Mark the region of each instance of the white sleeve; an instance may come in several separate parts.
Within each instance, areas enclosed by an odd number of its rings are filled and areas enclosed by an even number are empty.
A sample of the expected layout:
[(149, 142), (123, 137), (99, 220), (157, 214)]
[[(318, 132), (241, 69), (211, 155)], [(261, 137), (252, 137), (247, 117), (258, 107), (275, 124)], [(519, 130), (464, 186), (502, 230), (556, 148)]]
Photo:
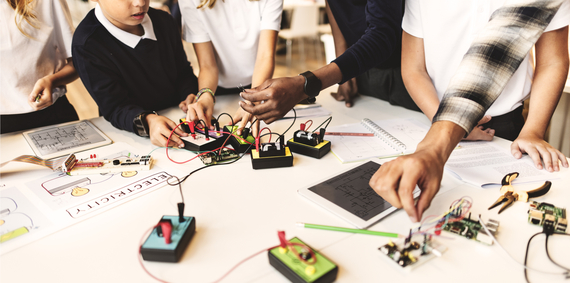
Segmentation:
[(267, 0), (263, 5), (261, 13), (261, 21), (260, 30), (274, 30), (279, 31), (280, 29), (281, 18), (283, 9), (283, 0)]
[(74, 27), (72, 21), (71, 15), (66, 0), (53, 0), (53, 21), (57, 44), (59, 49), (61, 50), (61, 54), (65, 54), (67, 59), (72, 57), (71, 45), (73, 37)]
[(545, 30), (545, 32), (556, 30), (564, 27), (570, 25), (570, 0), (565, 0), (562, 4), (558, 11)]
[(421, 0), (405, 0), (405, 10), (403, 19), (402, 24), (402, 29), (414, 37), (423, 38), (423, 34), (421, 12)]
[(194, 1), (185, 0), (183, 1), (178, 1), (182, 17), (183, 35), (183, 39), (188, 42), (195, 43), (199, 43), (211, 41), (210, 37), (200, 19), (204, 16), (198, 13), (204, 13), (207, 11), (202, 11), (198, 9)]

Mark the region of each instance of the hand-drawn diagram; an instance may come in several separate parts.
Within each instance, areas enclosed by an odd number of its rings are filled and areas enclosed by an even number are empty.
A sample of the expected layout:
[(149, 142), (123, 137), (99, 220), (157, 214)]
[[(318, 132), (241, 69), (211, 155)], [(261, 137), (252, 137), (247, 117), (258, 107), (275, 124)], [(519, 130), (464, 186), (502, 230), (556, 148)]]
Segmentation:
[(314, 192), (364, 220), (368, 220), (382, 212), (391, 205), (382, 198), (369, 186), (369, 182), (372, 176), (378, 169), (380, 165), (373, 162), (369, 162), (364, 165), (348, 171), (336, 177), (314, 186), (308, 189)]
[(40, 228), (51, 224), (15, 187), (0, 191), (0, 244), (19, 238)]
[(35, 132), (29, 134), (31, 140), (42, 155), (46, 155), (71, 148), (97, 143), (105, 141), (105, 138), (100, 135), (90, 124), (85, 121), (79, 123), (70, 125), (50, 128)]

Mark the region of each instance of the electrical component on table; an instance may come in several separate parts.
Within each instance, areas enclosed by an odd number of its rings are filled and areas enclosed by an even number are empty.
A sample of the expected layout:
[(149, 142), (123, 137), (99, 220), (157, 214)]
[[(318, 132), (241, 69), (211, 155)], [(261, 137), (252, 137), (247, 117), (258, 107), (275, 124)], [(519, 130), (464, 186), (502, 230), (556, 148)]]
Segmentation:
[(285, 146), (283, 142), (282, 136), (280, 136), (277, 142), (261, 143), (259, 141), (259, 136), (256, 140), (256, 148), (252, 149), (251, 153), (252, 165), (253, 169), (277, 168), (280, 167), (289, 167), (293, 165), (293, 156), (289, 148), (290, 147)]
[(436, 256), (439, 257), (446, 250), (445, 246), (439, 244), (433, 240), (431, 235), (425, 234), (416, 234), (412, 235), (410, 230), (410, 235), (404, 239), (403, 243), (401, 242), (392, 242), (391, 240), (385, 245), (377, 249), (385, 255), (386, 255), (388, 259), (396, 264), (405, 271), (409, 272), (415, 268)]
[(234, 135), (230, 135), (229, 142), (231, 146), (239, 153), (244, 153), (250, 152), (252, 147), (251, 144), (255, 143), (255, 139), (251, 133), (249, 128), (244, 128), (240, 137), (239, 138), (234, 136), (236, 131), (239, 126), (235, 125), (233, 126), (224, 126), (224, 132), (234, 133)]
[(176, 216), (171, 216), (165, 215), (162, 218), (152, 231), (141, 247), (141, 254), (144, 260), (149, 261), (172, 262), (178, 262), (189, 243), (195, 231), (196, 221), (194, 217), (188, 217), (180, 215)]
[(113, 173), (129, 171), (139, 171), (150, 170), (154, 161), (150, 155), (137, 156), (133, 157), (123, 157), (108, 159), (97, 159), (95, 154), (90, 156), (94, 159), (84, 159), (76, 161), (72, 167), (64, 167), (68, 175), (102, 174), (109, 173)]
[(268, 251), (268, 256), (270, 264), (291, 281), (295, 283), (327, 283), (335, 281), (338, 271), (338, 266), (320, 253), (314, 250), (296, 237), (286, 241), (284, 231), (279, 231), (280, 245)]
[[(471, 220), (471, 213), (469, 213), (468, 217), (462, 219), (458, 221), (451, 222), (447, 222), (443, 219), (436, 225), (436, 229), (435, 234), (439, 235), (442, 230), (462, 236), (468, 239), (474, 240), (488, 245), (493, 245), (493, 238), (487, 233), (478, 220)], [(494, 236), (496, 235), (499, 225), (499, 221), (493, 219), (489, 219), (485, 225)], [(453, 214), (452, 216), (456, 217), (460, 217), (460, 215)]]
[(215, 149), (221, 147), (225, 140), (225, 135), (219, 131), (219, 125), (216, 119), (212, 119), (212, 125), (217, 126), (216, 130), (205, 130), (205, 125), (201, 123), (203, 127), (198, 127), (193, 121), (187, 122), (185, 118), (181, 118), (180, 121), (182, 130), (191, 135), (184, 137), (180, 137), (184, 144), (184, 148), (191, 151), (207, 151)]
[(551, 229), (556, 233), (565, 233), (567, 229), (568, 223), (566, 216), (566, 209), (557, 207), (551, 204), (543, 202), (541, 203), (533, 201), (530, 205), (528, 213), (528, 222), (535, 225), (542, 226), (546, 226)]
[(219, 162), (221, 162), (237, 158), (240, 156), (234, 151), (226, 148), (222, 148), (221, 152), (215, 151), (206, 153), (199, 156), (204, 165), (211, 165), (216, 164)]

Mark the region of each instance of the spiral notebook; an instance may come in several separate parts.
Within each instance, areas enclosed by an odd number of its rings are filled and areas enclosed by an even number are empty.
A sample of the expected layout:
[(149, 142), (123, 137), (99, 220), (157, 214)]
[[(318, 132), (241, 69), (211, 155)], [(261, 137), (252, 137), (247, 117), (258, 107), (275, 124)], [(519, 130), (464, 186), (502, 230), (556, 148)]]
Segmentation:
[(430, 127), (414, 119), (395, 119), (373, 121), (369, 119), (363, 119), (360, 123), (337, 126), (328, 128), (327, 132), (368, 133), (373, 133), (375, 136), (354, 136), (328, 135), (324, 138), (332, 142), (331, 151), (342, 163), (359, 161), (374, 158), (382, 158), (413, 153), (419, 143), (425, 136)]

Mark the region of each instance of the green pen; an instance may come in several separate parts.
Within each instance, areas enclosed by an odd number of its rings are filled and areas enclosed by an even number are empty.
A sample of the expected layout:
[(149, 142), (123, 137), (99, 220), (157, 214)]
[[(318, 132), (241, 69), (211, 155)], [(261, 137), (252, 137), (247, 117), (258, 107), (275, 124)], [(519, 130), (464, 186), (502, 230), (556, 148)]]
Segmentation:
[(40, 102), (41, 97), (41, 93), (37, 95), (35, 99), (35, 102), (38, 103)]
[(396, 233), (389, 233), (385, 232), (373, 231), (362, 229), (357, 229), (338, 227), (321, 225), (304, 223), (299, 223), (295, 224), (299, 227), (317, 229), (334, 231), (343, 232), (363, 234), (378, 236), (394, 238), (396, 238), (400, 237), (400, 235)]

